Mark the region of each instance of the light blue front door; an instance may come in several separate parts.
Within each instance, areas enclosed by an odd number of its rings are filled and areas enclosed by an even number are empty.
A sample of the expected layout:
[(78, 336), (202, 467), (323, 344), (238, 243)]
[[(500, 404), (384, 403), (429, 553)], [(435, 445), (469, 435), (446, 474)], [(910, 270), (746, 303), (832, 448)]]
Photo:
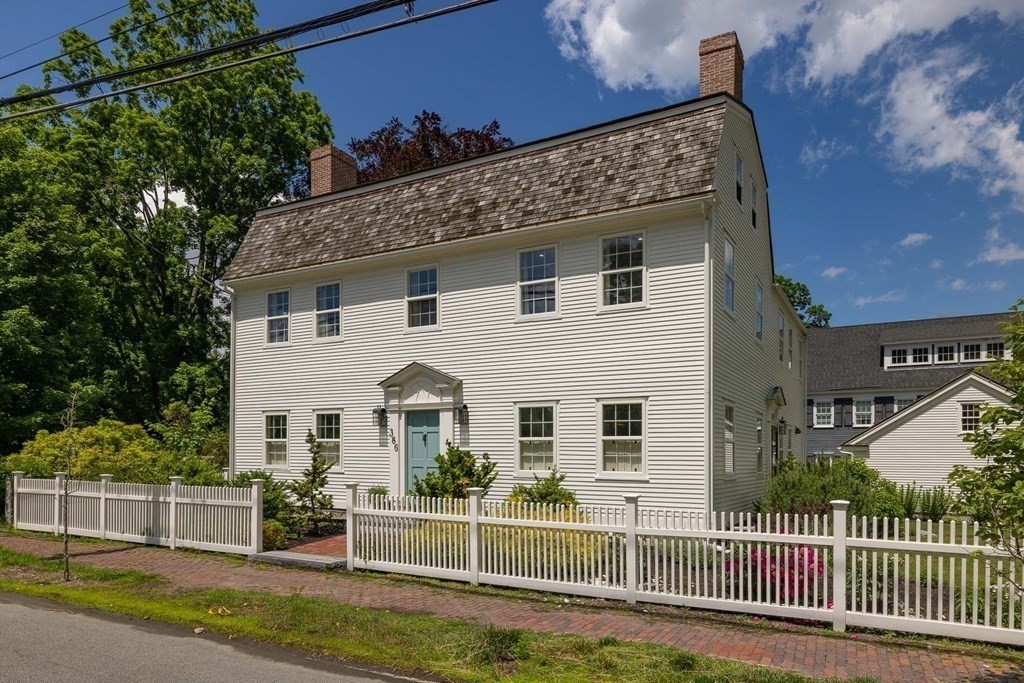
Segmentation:
[(440, 411), (414, 411), (406, 413), (406, 487), (410, 489), (417, 478), (422, 479), (428, 471), (436, 471), (437, 467), (435, 459), (440, 451)]

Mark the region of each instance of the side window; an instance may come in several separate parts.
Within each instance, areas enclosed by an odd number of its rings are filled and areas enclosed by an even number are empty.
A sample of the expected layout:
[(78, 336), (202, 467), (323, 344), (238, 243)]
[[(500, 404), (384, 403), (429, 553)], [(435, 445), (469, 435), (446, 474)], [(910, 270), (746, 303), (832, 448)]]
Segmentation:
[(750, 186), (751, 219), (752, 228), (757, 229), (757, 190), (754, 184), (753, 177), (749, 178)]
[(285, 343), (289, 341), (289, 329), (290, 291), (273, 292), (267, 295), (266, 316), (266, 340), (268, 344)]
[(736, 201), (742, 205), (743, 201), (743, 161), (741, 156), (737, 152), (735, 159)]
[(763, 335), (763, 326), (764, 322), (763, 313), (763, 289), (759, 283), (756, 288), (756, 306), (755, 329), (756, 339), (762, 339)]
[(724, 409), (724, 437), (723, 441), (724, 453), (724, 465), (726, 473), (735, 473), (735, 407), (730, 404), (725, 404)]
[(793, 329), (791, 326), (788, 330), (788, 344), (787, 348), (788, 352), (788, 366), (791, 371), (794, 366), (793, 359), (794, 354), (793, 343)]
[(778, 330), (779, 334), (778, 347), (778, 355), (780, 363), (784, 361), (784, 352), (785, 330), (785, 320), (783, 315), (780, 315), (778, 321)]
[(734, 269), (734, 261), (735, 257), (733, 244), (726, 238), (724, 246), (725, 265), (724, 270), (724, 299), (725, 305), (730, 311), (734, 310), (734, 296), (735, 292)]

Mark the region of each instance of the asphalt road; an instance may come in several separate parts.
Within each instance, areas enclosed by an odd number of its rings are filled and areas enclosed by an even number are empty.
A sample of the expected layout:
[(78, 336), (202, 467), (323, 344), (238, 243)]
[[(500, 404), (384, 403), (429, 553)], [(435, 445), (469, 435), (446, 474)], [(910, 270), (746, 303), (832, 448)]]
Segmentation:
[(78, 683), (157, 681), (164, 683), (193, 681), (207, 683), (273, 681), (277, 683), (405, 683), (427, 679), (410, 678), (334, 660), (318, 659), (290, 649), (240, 640), (232, 640), (206, 633), (197, 636), (189, 629), (75, 608), (14, 594), (0, 593), (0, 683), (52, 681), (71, 681)]

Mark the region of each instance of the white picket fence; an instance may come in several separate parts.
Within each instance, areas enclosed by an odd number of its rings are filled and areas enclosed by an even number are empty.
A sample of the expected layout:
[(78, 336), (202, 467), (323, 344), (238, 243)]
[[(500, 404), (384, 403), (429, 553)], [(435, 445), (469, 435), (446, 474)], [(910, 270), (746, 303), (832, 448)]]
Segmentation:
[(625, 506), (556, 506), (484, 501), (480, 490), (472, 490), (468, 500), (366, 495), (349, 483), (346, 499), (348, 532), (347, 567), (579, 595), (830, 622), (837, 631), (856, 626), (1024, 645), (1023, 596), (1008, 580), (1024, 576), (1024, 568), (1002, 551), (977, 542), (975, 525), (849, 517), (847, 502), (834, 501), (832, 515), (800, 516), (701, 513), (638, 507), (638, 496), (625, 496)]
[[(172, 477), (168, 485), (113, 482), (111, 475), (101, 475), (100, 481), (71, 480), (68, 486), (68, 532), (73, 535), (181, 548), (185, 547), (218, 552), (252, 554), (262, 552), (262, 511), (263, 481), (253, 481), (252, 488), (184, 486), (180, 477)], [(14, 526), (18, 529), (49, 532), (63, 534), (64, 473), (57, 473), (53, 479), (25, 478), (21, 472), (14, 472), (12, 478), (14, 497)]]

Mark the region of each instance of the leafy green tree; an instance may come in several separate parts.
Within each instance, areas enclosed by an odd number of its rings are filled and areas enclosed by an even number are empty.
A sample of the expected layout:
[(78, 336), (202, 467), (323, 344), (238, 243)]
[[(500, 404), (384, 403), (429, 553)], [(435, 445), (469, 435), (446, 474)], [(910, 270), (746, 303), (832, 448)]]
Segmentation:
[(311, 458), (311, 466), (303, 470), (301, 479), (287, 483), (287, 490), (296, 500), (295, 514), (297, 521), (297, 528), (303, 531), (311, 531), (315, 535), (319, 535), (322, 526), (330, 520), (330, 510), (333, 504), (332, 496), (322, 493), (328, 482), (329, 465), (324, 457), (322, 444), (318, 441), (312, 431), (308, 431), (306, 441)]
[(814, 304), (808, 286), (804, 283), (776, 274), (775, 279), (776, 284), (782, 288), (793, 307), (803, 322), (809, 327), (829, 327), (832, 314), (821, 304)]
[(481, 487), (486, 493), (497, 477), (496, 465), (490, 459), (486, 452), (478, 460), (470, 451), (462, 450), (448, 441), (446, 451), (436, 456), (437, 472), (429, 472), (421, 479), (417, 477), (410, 490), (411, 495), (428, 497), (465, 499), (469, 497), (468, 488)]
[[(1011, 390), (1013, 396), (1007, 406), (988, 406), (982, 410), (979, 430), (965, 436), (965, 441), (972, 443), (971, 452), (979, 460), (974, 467), (956, 466), (948, 479), (960, 491), (953, 512), (973, 517), (981, 526), (980, 537), (987, 542), (1001, 547), (1019, 561), (1024, 561), (1024, 298), (1011, 308), (1015, 315), (1004, 327), (1006, 346), (1012, 357), (984, 367), (984, 373)], [(1005, 578), (1024, 591), (1024, 577), (1004, 574)]]

